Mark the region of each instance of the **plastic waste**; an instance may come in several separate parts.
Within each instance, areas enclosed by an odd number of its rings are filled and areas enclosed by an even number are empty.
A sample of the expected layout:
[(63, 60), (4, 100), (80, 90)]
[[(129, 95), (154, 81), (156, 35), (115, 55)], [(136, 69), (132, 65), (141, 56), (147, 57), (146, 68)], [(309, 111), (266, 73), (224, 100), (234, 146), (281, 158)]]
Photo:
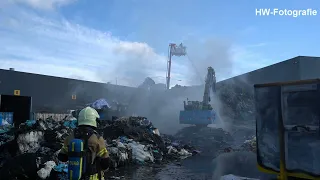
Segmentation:
[(155, 128), (153, 129), (153, 133), (159, 136), (160, 136), (160, 134), (159, 129)]
[(184, 149), (182, 149), (177, 153), (181, 156), (190, 156), (193, 154)]
[(6, 125), (4, 126), (0, 126), (0, 134), (4, 134), (10, 131), (10, 130), (14, 127), (10, 125)]
[(77, 120), (72, 120), (70, 121), (65, 121), (63, 124), (65, 127), (73, 129), (77, 127)]
[(183, 149), (178, 150), (178, 149), (172, 146), (168, 146), (167, 149), (168, 149), (168, 153), (169, 155), (173, 155), (179, 157), (180, 159), (184, 159), (188, 157), (194, 155), (188, 151), (187, 150), (182, 148)]
[(120, 148), (124, 148), (125, 150), (126, 147), (123, 143), (119, 142), (117, 142), (117, 147)]
[(140, 121), (140, 126), (150, 126), (151, 125), (151, 121), (147, 119), (144, 119)]
[(2, 119), (2, 123), (1, 124), (2, 126), (6, 125), (10, 125), (9, 124), (6, 120), (7, 119)]
[(36, 120), (28, 120), (24, 123), (28, 126), (31, 127), (35, 124), (36, 124)]
[(120, 136), (120, 138), (119, 136), (120, 142), (125, 143), (123, 142), (128, 142), (128, 138), (124, 136)]
[(91, 107), (95, 109), (101, 109), (105, 107), (111, 108), (111, 107), (107, 101), (108, 100), (101, 98), (103, 99), (99, 99), (94, 102), (90, 104)]
[(168, 150), (168, 154), (177, 153), (178, 152), (177, 149), (172, 146), (168, 146), (167, 148)]
[(0, 112), (0, 126), (11, 125), (13, 125), (13, 113), (11, 112)]
[(52, 169), (56, 166), (56, 163), (53, 161), (49, 161), (45, 163), (45, 167), (40, 169), (41, 170), (37, 171), (38, 176), (42, 179), (45, 179), (49, 177)]
[(177, 147), (181, 145), (177, 142), (172, 142), (171, 145), (175, 147)]
[(132, 156), (133, 156), (132, 158), (138, 163), (142, 163), (142, 164), (146, 162), (147, 161), (154, 162), (154, 159), (153, 154), (146, 150), (145, 151), (145, 146), (136, 142), (133, 142), (128, 144), (132, 149)]
[(29, 153), (33, 152), (33, 153), (37, 151), (40, 147), (40, 143), (44, 140), (44, 133), (41, 131), (30, 131), (32, 132), (23, 133), (25, 134), (20, 134), (17, 139), (19, 149), (21, 153)]

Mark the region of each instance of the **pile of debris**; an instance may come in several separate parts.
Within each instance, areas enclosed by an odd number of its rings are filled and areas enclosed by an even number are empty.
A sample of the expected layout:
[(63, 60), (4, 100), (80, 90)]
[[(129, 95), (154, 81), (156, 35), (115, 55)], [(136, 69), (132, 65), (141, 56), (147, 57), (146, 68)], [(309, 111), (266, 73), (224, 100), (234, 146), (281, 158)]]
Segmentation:
[[(246, 141), (241, 141), (241, 146), (237, 146), (235, 142), (234, 136), (226, 131), (220, 128), (202, 127), (192, 126), (183, 129), (178, 132), (175, 136), (162, 135), (164, 140), (171, 143), (171, 145), (176, 146), (181, 146), (182, 143), (184, 148), (185, 147), (191, 151), (198, 153), (201, 151), (202, 154), (207, 155), (218, 156), (219, 154), (240, 151), (252, 152), (256, 153), (256, 136), (246, 137)], [(194, 149), (193, 146), (197, 147), (197, 149)]]
[[(187, 144), (191, 146), (192, 145), (196, 147), (204, 154), (217, 155), (216, 153), (220, 151), (219, 150), (232, 146), (234, 140), (230, 133), (227, 132), (220, 128), (200, 127), (195, 126), (191, 126), (183, 129), (178, 132), (174, 137), (171, 137), (171, 139), (175, 140), (174, 144)], [(178, 139), (179, 141), (176, 140)]]
[(228, 119), (232, 120), (232, 124), (240, 124), (240, 125), (249, 123), (250, 124), (255, 124), (254, 111), (254, 95), (253, 88), (252, 84), (247, 83), (245, 80), (237, 79), (238, 80), (233, 80), (225, 82), (221, 82), (217, 84), (217, 94), (221, 102), (222, 107), (221, 110), (220, 115), (224, 117), (228, 117)]
[[(66, 176), (67, 164), (62, 164), (57, 160), (57, 156), (65, 138), (69, 135), (76, 126), (76, 119), (66, 119), (63, 121), (56, 121), (49, 118), (45, 120), (27, 121), (18, 128), (8, 131), (0, 136), (1, 140), (0, 147), (0, 164), (4, 164), (0, 170), (0, 176), (6, 179), (14, 179), (19, 175), (23, 175), (27, 179), (33, 179), (35, 174), (42, 179), (54, 178)], [(145, 117), (125, 117), (112, 121), (100, 122), (97, 132), (104, 137), (106, 141), (108, 151), (109, 151), (112, 163), (112, 167), (116, 168), (133, 164), (163, 163), (173, 159), (182, 159), (193, 155), (191, 147), (180, 147), (174, 146), (163, 140), (157, 128), (153, 127), (152, 123)], [(34, 162), (34, 168), (30, 168), (26, 163), (18, 164), (11, 162), (21, 162), (27, 158), (29, 163)]]
[(256, 153), (257, 149), (256, 144), (256, 139), (255, 135), (252, 139), (246, 140), (242, 146), (241, 147), (242, 149), (246, 151), (250, 151)]
[(223, 149), (223, 151), (224, 152), (220, 151), (221, 153), (237, 152), (241, 151), (250, 152), (256, 153), (257, 149), (256, 148), (256, 137), (252, 137), (254, 138), (245, 141), (239, 148), (229, 147)]
[(192, 155), (191, 148), (183, 148), (173, 147), (172, 144), (161, 137), (158, 129), (154, 127), (150, 121), (144, 117), (132, 117), (124, 117), (112, 122), (100, 129), (101, 133), (106, 140), (108, 145), (108, 149), (111, 155), (111, 157), (115, 157), (116, 161), (122, 164), (126, 164), (128, 159), (135, 161), (137, 163), (142, 164), (148, 162), (163, 162), (163, 160), (174, 159), (182, 159), (188, 157)]

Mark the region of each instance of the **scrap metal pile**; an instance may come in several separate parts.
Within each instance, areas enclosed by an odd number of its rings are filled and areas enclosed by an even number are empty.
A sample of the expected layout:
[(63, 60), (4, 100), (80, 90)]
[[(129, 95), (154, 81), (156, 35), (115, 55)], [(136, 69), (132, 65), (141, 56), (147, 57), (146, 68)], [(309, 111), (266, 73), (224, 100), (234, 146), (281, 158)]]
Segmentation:
[[(8, 179), (63, 179), (66, 175), (67, 169), (67, 165), (58, 161), (57, 156), (65, 138), (69, 135), (76, 126), (76, 119), (68, 118), (62, 121), (58, 121), (49, 118), (45, 120), (28, 121), (17, 128), (12, 128), (4, 126), (0, 126), (2, 129), (0, 136), (0, 174), (1, 178)], [(124, 117), (113, 121), (105, 121), (99, 123), (98, 132), (105, 138), (112, 162), (112, 167), (115, 168), (132, 164), (136, 164), (163, 163), (173, 159), (177, 160), (191, 156), (196, 153), (192, 147), (188, 146), (183, 147), (179, 146), (173, 146), (171, 141), (165, 141), (160, 135), (159, 130), (154, 127), (150, 121), (143, 117)]]

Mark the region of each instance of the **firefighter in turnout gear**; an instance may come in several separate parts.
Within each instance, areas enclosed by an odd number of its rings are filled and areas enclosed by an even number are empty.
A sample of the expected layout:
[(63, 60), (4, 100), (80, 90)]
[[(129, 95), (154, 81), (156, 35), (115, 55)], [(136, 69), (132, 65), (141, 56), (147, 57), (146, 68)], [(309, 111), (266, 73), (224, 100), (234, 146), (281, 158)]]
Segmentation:
[(90, 107), (86, 107), (79, 112), (78, 121), (78, 127), (74, 130), (72, 134), (65, 139), (64, 144), (58, 156), (58, 159), (63, 162), (69, 161), (68, 171), (68, 175), (70, 180), (76, 179), (87, 180), (104, 180), (103, 171), (109, 168), (110, 161), (109, 154), (106, 148), (105, 140), (96, 132), (97, 124), (97, 120), (100, 116), (96, 110)]

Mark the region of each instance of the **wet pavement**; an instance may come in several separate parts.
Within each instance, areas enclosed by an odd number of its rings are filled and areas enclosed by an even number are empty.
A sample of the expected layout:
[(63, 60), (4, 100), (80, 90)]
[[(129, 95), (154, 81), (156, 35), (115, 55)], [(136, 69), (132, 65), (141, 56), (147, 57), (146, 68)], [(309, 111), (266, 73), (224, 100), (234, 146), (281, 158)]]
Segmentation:
[(165, 165), (142, 166), (130, 167), (126, 168), (113, 172), (109, 172), (109, 179), (119, 179), (144, 180), (148, 180), (152, 179), (157, 180), (211, 180), (213, 171), (212, 160), (213, 157), (204, 156), (195, 156), (187, 159)]

